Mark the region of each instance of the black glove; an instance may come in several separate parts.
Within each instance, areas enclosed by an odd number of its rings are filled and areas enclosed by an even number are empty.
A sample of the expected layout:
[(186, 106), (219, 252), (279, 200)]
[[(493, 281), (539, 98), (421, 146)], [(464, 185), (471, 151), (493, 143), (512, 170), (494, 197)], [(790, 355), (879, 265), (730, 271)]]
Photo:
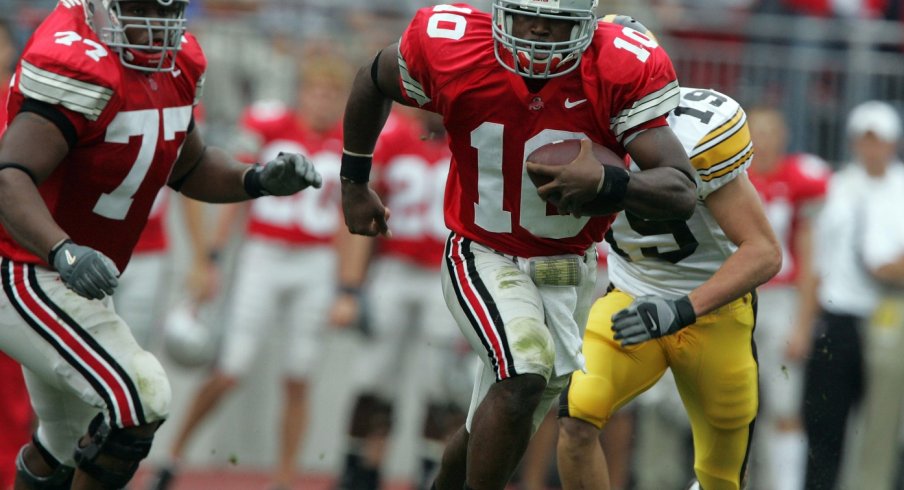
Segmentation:
[(89, 299), (101, 299), (108, 295), (112, 295), (114, 290), (118, 285), (118, 277), (120, 273), (111, 259), (102, 253), (89, 247), (78, 245), (67, 239), (54, 247), (50, 254), (49, 261), (58, 272), (64, 284), (79, 295)]
[(253, 197), (258, 197), (264, 195), (285, 196), (294, 194), (310, 186), (317, 188), (322, 187), (322, 177), (315, 169), (313, 163), (304, 156), (297, 153), (280, 153), (276, 158), (263, 165), (257, 165), (246, 174), (245, 181), (246, 191)]
[(696, 314), (687, 295), (675, 300), (664, 299), (656, 296), (643, 296), (637, 298), (630, 306), (618, 312), (612, 316), (612, 329), (615, 333), (614, 339), (621, 340), (622, 347), (638, 344), (654, 338), (670, 335), (696, 322)]

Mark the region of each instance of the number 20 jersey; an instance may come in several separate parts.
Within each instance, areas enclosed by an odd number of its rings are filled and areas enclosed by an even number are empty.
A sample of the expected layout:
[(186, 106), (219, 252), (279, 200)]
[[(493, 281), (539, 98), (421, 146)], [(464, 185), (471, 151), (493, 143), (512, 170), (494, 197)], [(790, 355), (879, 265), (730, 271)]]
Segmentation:
[[(147, 74), (122, 66), (117, 53), (106, 48), (85, 20), (83, 5), (76, 2), (60, 2), (34, 33), (24, 50), (16, 72), (8, 103), (9, 119), (13, 119), (28, 98), (53, 105), (71, 124), (75, 131), (75, 141), (62, 161), (38, 189), (53, 218), (75, 242), (98, 250), (110, 257), (121, 271), (125, 269), (159, 190), (167, 183), (191, 122), (193, 106), (198, 100), (206, 64), (203, 52), (194, 37), (186, 33), (174, 72)], [(45, 257), (35, 257), (0, 227), (0, 255), (22, 262), (44, 263)]]
[(669, 115), (668, 121), (688, 154), (695, 170), (698, 203), (692, 216), (686, 221), (646, 221), (623, 212), (618, 215), (606, 237), (612, 251), (608, 258), (609, 277), (612, 284), (632, 296), (655, 295), (675, 298), (685, 295), (711, 277), (737, 248), (726, 236), (706, 206), (706, 197), (745, 172), (752, 160), (753, 150), (745, 112), (733, 99), (712, 90), (682, 88), (679, 107)]
[(451, 231), (506, 254), (524, 257), (583, 253), (596, 241), (601, 240), (613, 216), (575, 218), (557, 215), (555, 208), (540, 199), (525, 170), (526, 156), (536, 149), (555, 140), (588, 138), (624, 156), (627, 139), (637, 130), (667, 125), (665, 115), (677, 105), (678, 83), (669, 57), (655, 42), (630, 29), (610, 23), (600, 23), (578, 69), (566, 75), (547, 80), (539, 92), (529, 92), (524, 79), (503, 67), (495, 58), (491, 15), (461, 4), (420, 9), (398, 43), (402, 94), (422, 108), (441, 114), (449, 135), (452, 158), (444, 199), (446, 225)]

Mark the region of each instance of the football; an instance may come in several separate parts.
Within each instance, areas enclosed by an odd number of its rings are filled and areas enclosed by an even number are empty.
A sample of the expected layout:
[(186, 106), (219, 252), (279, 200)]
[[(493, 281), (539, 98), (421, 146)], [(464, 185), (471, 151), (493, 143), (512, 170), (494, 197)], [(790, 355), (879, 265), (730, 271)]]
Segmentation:
[[(528, 156), (527, 161), (547, 165), (568, 165), (580, 154), (580, 139), (568, 139), (555, 141), (536, 149)], [(591, 147), (595, 157), (602, 165), (612, 165), (624, 168), (625, 164), (623, 159), (606, 147), (594, 142)], [(551, 180), (547, 177), (528, 171), (528, 175), (534, 184), (538, 188)]]

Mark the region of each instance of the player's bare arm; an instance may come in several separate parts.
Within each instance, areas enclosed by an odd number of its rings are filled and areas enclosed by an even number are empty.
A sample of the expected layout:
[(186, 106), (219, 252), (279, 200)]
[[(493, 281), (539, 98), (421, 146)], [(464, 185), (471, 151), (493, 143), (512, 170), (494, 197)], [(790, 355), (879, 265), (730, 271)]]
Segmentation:
[(393, 100), (408, 105), (402, 95), (398, 82), (400, 75), (398, 60), (398, 43), (385, 48), (370, 62), (361, 67), (356, 76), (346, 107), (344, 119), (344, 147), (341, 184), (342, 206), (346, 224), (351, 233), (370, 236), (381, 235), (388, 236), (390, 232), (387, 223), (390, 213), (368, 184), (371, 158), (378, 138), (389, 114)]
[(299, 154), (283, 154), (266, 164), (250, 167), (237, 161), (220, 148), (205, 146), (197, 131), (192, 130), (188, 135), (179, 158), (174, 168), (168, 184), (188, 197), (201, 201), (215, 203), (239, 202), (264, 195), (288, 195), (302, 190), (310, 186), (318, 188), (322, 185), (322, 179), (308, 159)]
[(637, 344), (653, 338), (672, 334), (696, 322), (696, 319), (751, 292), (758, 286), (772, 278), (780, 270), (782, 257), (781, 247), (766, 217), (757, 193), (746, 174), (741, 174), (705, 198), (706, 205), (727, 238), (739, 248), (723, 262), (712, 276), (684, 297), (674, 300), (653, 296), (640, 297), (629, 307), (612, 316), (614, 336), (624, 346)]
[(624, 209), (645, 219), (654, 220), (688, 219), (693, 213), (696, 202), (696, 187), (693, 170), (682, 145), (669, 126), (664, 126), (642, 131), (625, 147), (641, 171), (631, 174), (624, 200)]
[(713, 276), (689, 294), (696, 315), (701, 316), (750, 292), (773, 277), (781, 269), (782, 255), (780, 245), (767, 219), (758, 195), (746, 174), (742, 173), (730, 182), (706, 197), (706, 205), (728, 239), (738, 246), (737, 250), (727, 259)]
[(22, 112), (13, 119), (0, 142), (0, 164), (5, 166), (0, 172), (0, 222), (20, 244), (39, 257), (47, 258), (53, 246), (69, 237), (54, 220), (36, 187), (49, 176), (68, 152), (69, 145), (58, 127), (46, 118), (31, 112)]

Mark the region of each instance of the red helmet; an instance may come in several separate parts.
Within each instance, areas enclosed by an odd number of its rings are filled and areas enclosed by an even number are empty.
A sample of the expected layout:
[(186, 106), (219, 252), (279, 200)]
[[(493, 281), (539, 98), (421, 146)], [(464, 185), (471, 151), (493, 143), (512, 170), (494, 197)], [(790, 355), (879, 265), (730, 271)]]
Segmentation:
[[(156, 10), (157, 16), (124, 15), (121, 3), (135, 3), (140, 0), (83, 0), (87, 22), (105, 44), (119, 53), (122, 64), (133, 69), (149, 72), (163, 72), (175, 70), (176, 55), (180, 48), (186, 25), (185, 15), (189, 0), (142, 0)], [(129, 34), (140, 34), (143, 30), (146, 35), (147, 43), (139, 44), (129, 40)]]

